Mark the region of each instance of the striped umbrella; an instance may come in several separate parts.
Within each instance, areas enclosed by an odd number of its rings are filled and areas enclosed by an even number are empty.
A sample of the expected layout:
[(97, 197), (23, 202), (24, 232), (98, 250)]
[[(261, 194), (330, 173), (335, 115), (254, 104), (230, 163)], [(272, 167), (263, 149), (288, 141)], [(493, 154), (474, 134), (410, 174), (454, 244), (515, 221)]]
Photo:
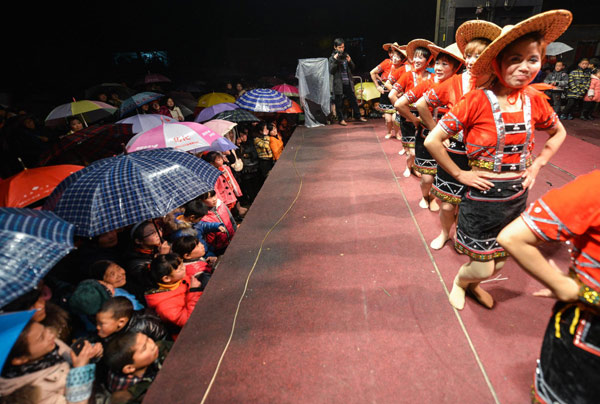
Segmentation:
[(225, 120), (233, 122), (242, 122), (261, 121), (257, 117), (250, 112), (243, 109), (234, 109), (236, 110), (225, 111), (218, 114), (213, 119), (218, 119)]
[(119, 108), (119, 115), (123, 116), (128, 113), (143, 105), (163, 97), (163, 94), (152, 92), (140, 92), (125, 100), (124, 100)]
[(299, 92), (298, 88), (295, 87), (284, 83), (285, 84), (278, 85), (271, 88), (289, 97), (299, 97)]
[(0, 308), (35, 287), (51, 268), (62, 258), (75, 248), (73, 240), (74, 226), (62, 219), (52, 212), (20, 208), (0, 208), (0, 269)]
[(55, 107), (48, 115), (45, 120), (46, 126), (56, 126), (64, 123), (66, 118), (74, 116), (81, 116), (85, 124), (97, 121), (97, 120), (111, 116), (117, 109), (113, 106), (99, 101), (85, 100), (75, 101)]
[(257, 112), (277, 112), (286, 110), (292, 106), (291, 100), (283, 94), (273, 89), (261, 88), (248, 91), (241, 96), (235, 103), (244, 109)]
[(74, 173), (62, 181), (46, 201), (44, 209), (53, 211), (60, 217), (75, 225), (75, 233), (82, 236), (91, 237), (134, 224), (149, 219), (161, 217), (200, 195), (212, 189), (221, 172), (204, 160), (186, 152), (172, 149), (146, 150), (99, 160), (85, 168)]

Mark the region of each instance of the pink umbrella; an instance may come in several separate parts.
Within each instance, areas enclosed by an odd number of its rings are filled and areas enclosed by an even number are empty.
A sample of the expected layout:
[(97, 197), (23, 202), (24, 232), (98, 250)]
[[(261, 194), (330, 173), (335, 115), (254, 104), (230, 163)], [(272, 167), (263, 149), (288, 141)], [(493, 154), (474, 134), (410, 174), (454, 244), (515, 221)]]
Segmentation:
[(299, 92), (298, 88), (295, 87), (287, 84), (283, 84), (272, 87), (272, 89), (277, 91), (289, 97), (297, 97), (299, 96)]
[(223, 138), (212, 130), (204, 125), (192, 122), (179, 122), (175, 123), (163, 123), (162, 125), (138, 134), (129, 141), (126, 147), (128, 152), (133, 152), (148, 149), (168, 148), (169, 147), (186, 151), (192, 151), (197, 152), (211, 149), (212, 144)]
[(215, 119), (204, 123), (204, 125), (222, 136), (223, 136), (236, 126), (237, 126), (237, 123), (219, 119)]

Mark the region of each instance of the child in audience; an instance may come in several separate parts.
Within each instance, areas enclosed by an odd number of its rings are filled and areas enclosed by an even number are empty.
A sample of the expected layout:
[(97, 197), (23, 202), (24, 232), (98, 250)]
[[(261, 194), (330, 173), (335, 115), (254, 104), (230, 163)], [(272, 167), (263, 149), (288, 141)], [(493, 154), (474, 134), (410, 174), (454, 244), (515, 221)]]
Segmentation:
[(247, 209), (241, 206), (238, 200), (238, 198), (242, 196), (242, 191), (229, 166), (225, 164), (225, 158), (219, 151), (209, 151), (201, 157), (223, 173), (219, 176), (215, 184), (215, 190), (220, 200), (227, 205), (229, 209), (237, 213), (240, 217), (244, 217), (247, 212)]
[(201, 281), (202, 285), (201, 289), (203, 290), (213, 271), (213, 268), (203, 257), (205, 253), (203, 244), (195, 236), (187, 235), (179, 238), (174, 241), (172, 247), (172, 251), (182, 257), (187, 275), (191, 277), (196, 277)]
[(179, 255), (170, 253), (156, 256), (152, 261), (150, 267), (150, 278), (155, 283), (156, 287), (146, 293), (145, 297), (149, 308), (154, 309), (172, 335), (174, 340), (189, 318), (198, 300), (202, 293), (200, 289), (201, 283), (197, 278), (188, 276), (185, 271), (183, 261)]
[(109, 370), (107, 387), (112, 394), (111, 399), (111, 404), (130, 403), (141, 403), (146, 392), (158, 373), (172, 345), (171, 341), (154, 341), (142, 332), (129, 331), (114, 337), (107, 345), (104, 355), (104, 360)]
[(96, 315), (96, 327), (98, 332), (98, 336), (103, 338), (106, 343), (117, 336), (129, 331), (137, 332), (141, 332), (156, 341), (164, 339), (167, 335), (166, 329), (158, 317), (148, 313), (134, 311), (134, 307), (131, 301), (127, 297), (118, 296), (105, 301), (100, 310)]
[(224, 224), (227, 232), (211, 233), (206, 235), (206, 241), (214, 250), (216, 255), (222, 255), (233, 237), (237, 228), (237, 225), (233, 216), (229, 209), (217, 196), (215, 191), (212, 190), (199, 196), (199, 198), (209, 209), (208, 213), (202, 217), (202, 221), (209, 222), (219, 222)]
[(124, 289), (127, 281), (125, 270), (120, 266), (114, 262), (109, 260), (101, 260), (91, 264), (90, 271), (92, 278), (103, 282), (112, 286), (114, 291), (113, 296), (122, 296), (130, 300), (133, 305), (134, 310), (144, 310), (144, 305), (140, 302), (139, 302), (135, 296)]

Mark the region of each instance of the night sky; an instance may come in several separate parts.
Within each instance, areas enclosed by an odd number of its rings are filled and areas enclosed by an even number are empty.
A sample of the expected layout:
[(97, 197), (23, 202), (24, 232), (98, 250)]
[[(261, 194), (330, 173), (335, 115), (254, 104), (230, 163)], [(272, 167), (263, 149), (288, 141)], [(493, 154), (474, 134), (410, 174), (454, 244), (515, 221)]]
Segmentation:
[[(285, 78), (294, 75), (298, 58), (330, 56), (333, 37), (362, 38), (363, 49), (351, 46), (348, 50), (357, 64), (357, 70), (365, 73), (386, 57), (380, 46), (386, 42), (396, 41), (403, 43), (418, 37), (434, 39), (436, 0), (405, 1), (399, 0), (394, 2), (293, 0), (287, 4), (282, 1), (199, 1), (173, 0), (167, 1), (80, 2), (71, 9), (53, 2), (36, 3), (12, 1), (3, 5), (3, 15), (9, 19), (11, 15), (21, 22), (16, 37), (8, 34), (3, 44), (5, 74), (0, 84), (0, 92), (13, 94), (13, 102), (24, 105), (43, 102), (64, 103), (73, 97), (82, 98), (85, 88), (103, 82), (124, 81), (131, 85), (149, 70), (166, 75), (178, 83), (201, 80), (218, 85), (226, 79), (244, 78), (251, 81), (260, 76), (275, 75)], [(168, 51), (170, 67), (137, 65), (115, 66), (113, 60), (114, 52), (161, 50)], [(580, 13), (574, 7), (570, 7), (581, 23), (597, 23), (599, 5), (589, 6), (590, 2), (581, 2), (587, 13)], [(544, 9), (564, 7), (564, 1), (544, 1)]]

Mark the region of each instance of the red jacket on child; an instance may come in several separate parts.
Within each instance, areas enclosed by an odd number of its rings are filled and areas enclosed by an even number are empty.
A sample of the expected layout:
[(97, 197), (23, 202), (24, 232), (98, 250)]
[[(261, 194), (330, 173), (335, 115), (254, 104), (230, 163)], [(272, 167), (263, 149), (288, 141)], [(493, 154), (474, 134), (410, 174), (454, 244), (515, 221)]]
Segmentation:
[(145, 297), (148, 307), (153, 308), (163, 322), (173, 324), (179, 327), (183, 327), (189, 318), (202, 292), (198, 290), (190, 288), (190, 276), (186, 275), (177, 285), (159, 285), (159, 288), (146, 292)]
[(213, 247), (215, 252), (218, 252), (224, 249), (228, 246), (236, 231), (237, 225), (227, 205), (217, 198), (217, 204), (216, 208), (212, 208), (201, 220), (207, 222), (222, 222), (226, 228), (227, 232), (212, 232), (205, 235), (206, 242)]
[(242, 196), (241, 189), (232, 172), (229, 166), (224, 165), (218, 169), (223, 172), (217, 179), (214, 188), (218, 198), (226, 204), (231, 209), (237, 204), (237, 198)]

